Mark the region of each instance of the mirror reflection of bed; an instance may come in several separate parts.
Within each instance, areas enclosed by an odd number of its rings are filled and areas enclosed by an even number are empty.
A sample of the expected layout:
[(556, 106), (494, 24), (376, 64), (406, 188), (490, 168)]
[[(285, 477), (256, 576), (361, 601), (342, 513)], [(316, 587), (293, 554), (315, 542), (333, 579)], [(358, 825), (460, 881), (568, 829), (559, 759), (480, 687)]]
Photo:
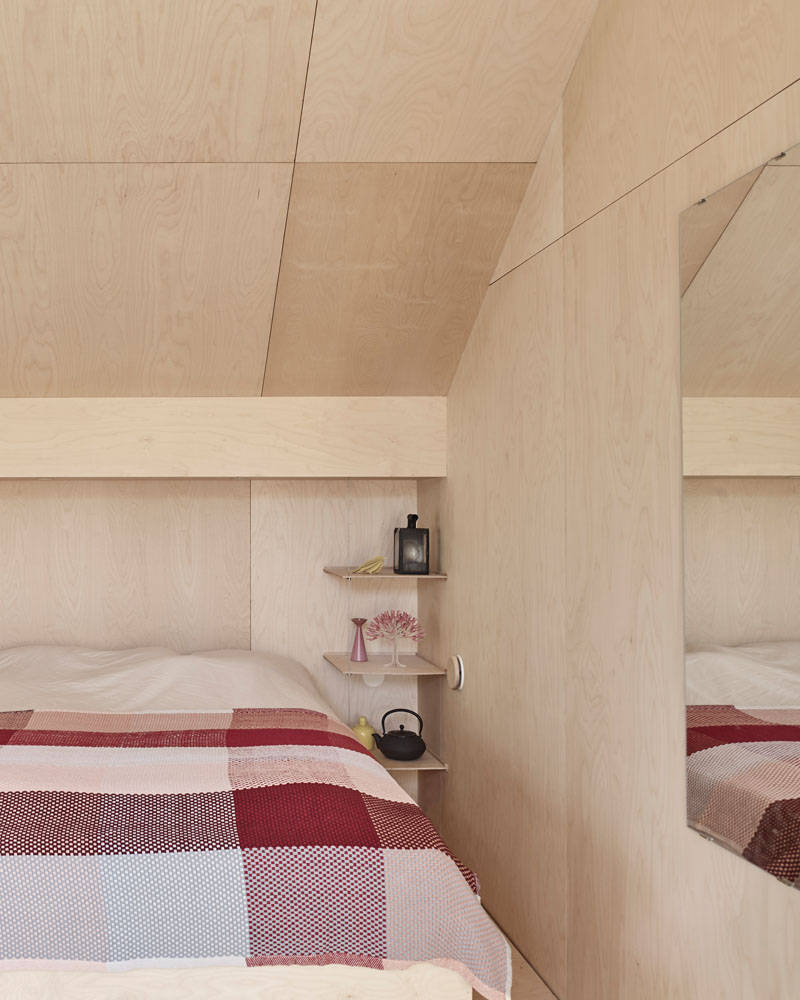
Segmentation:
[(684, 409), (684, 579), (687, 727), (687, 814), (690, 827), (789, 884), (800, 889), (800, 420), (800, 159), (800, 147), (794, 147), (687, 210), (680, 216), (682, 377)]

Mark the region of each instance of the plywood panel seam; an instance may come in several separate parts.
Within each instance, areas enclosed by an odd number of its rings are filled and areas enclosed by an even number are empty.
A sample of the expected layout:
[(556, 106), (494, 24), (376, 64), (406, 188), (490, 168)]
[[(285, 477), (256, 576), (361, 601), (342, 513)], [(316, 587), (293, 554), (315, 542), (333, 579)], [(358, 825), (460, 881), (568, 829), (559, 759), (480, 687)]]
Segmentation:
[(489, 287), (495, 285), (535, 258), (554, 246), (563, 240), (566, 233), (542, 247), (533, 254), (516, 264), (503, 274), (489, 282)]
[(313, 46), (315, 25), (319, 0), (315, 0), (315, 4), (309, 43), (300, 109), (298, 119), (292, 172), (287, 200), (278, 270), (269, 322), (267, 329), (267, 341), (261, 387), (261, 394), (263, 397), (266, 380), (272, 329), (280, 283), (291, 202), (302, 119), (307, 86), (311, 54)]
[[(675, 165), (730, 128), (782, 93), (790, 89), (800, 82), (800, 76), (762, 102), (744, 113), (704, 139), (680, 156), (666, 164), (662, 168), (647, 176), (629, 189), (621, 193), (615, 198), (565, 231), (558, 239), (562, 240), (640, 188), (651, 182), (655, 178), (669, 170)], [(534, 258), (554, 245), (559, 240), (554, 240), (510, 269), (502, 275), (490, 282), (489, 287), (497, 283)], [(687, 205), (681, 208), (691, 207)]]

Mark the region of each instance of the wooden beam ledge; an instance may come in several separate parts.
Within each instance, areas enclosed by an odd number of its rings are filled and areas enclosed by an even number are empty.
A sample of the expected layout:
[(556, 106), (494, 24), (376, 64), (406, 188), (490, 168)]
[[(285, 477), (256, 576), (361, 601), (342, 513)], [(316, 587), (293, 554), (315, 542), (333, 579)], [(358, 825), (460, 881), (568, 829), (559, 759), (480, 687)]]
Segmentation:
[(800, 398), (746, 397), (683, 397), (683, 475), (688, 476), (760, 476), (765, 477), (800, 476)]
[(442, 397), (182, 397), (117, 398), (0, 398), (0, 479), (39, 478), (424, 478), (446, 475), (446, 399)]

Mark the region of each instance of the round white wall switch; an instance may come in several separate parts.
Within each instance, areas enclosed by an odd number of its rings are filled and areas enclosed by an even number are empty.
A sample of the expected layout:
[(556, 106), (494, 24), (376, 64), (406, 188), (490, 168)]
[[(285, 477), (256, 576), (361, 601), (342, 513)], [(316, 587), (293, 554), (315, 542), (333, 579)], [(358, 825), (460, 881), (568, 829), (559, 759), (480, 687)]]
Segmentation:
[(457, 654), (450, 657), (447, 673), (448, 682), (451, 689), (456, 690), (461, 690), (464, 685), (464, 663), (462, 657)]

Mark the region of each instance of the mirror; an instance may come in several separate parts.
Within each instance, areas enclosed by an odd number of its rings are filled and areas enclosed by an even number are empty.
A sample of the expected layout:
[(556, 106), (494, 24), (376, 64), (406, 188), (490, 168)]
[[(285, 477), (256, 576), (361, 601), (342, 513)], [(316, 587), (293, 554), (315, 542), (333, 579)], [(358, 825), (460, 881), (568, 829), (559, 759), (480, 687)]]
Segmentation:
[[(684, 579), (687, 728), (687, 811), (689, 826), (782, 880), (800, 889), (800, 479), (791, 476), (707, 475), (693, 466), (694, 475), (684, 478)], [(683, 212), (680, 219), (681, 365), (685, 414), (702, 408), (696, 397), (713, 398), (719, 429), (706, 429), (708, 451), (713, 454), (717, 432), (721, 451), (730, 440), (730, 414), (745, 428), (753, 413), (794, 413), (792, 397), (800, 398), (800, 148), (794, 147)], [(773, 423), (761, 420), (755, 441), (768, 448)]]

